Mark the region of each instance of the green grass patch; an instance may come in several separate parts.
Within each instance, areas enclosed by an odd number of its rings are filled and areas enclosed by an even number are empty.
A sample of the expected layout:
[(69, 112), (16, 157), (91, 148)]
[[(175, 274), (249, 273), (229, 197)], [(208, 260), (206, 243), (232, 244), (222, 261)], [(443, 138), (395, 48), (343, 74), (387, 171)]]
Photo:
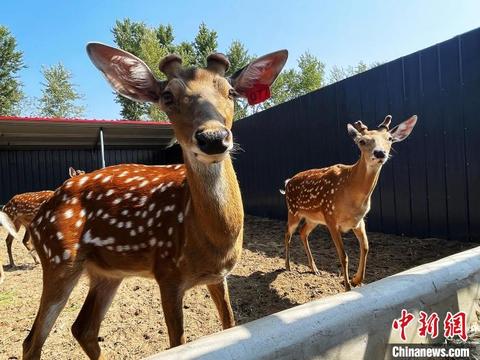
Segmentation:
[(13, 291), (1, 291), (0, 294), (0, 306), (6, 306), (10, 305), (14, 303), (16, 298), (16, 293)]

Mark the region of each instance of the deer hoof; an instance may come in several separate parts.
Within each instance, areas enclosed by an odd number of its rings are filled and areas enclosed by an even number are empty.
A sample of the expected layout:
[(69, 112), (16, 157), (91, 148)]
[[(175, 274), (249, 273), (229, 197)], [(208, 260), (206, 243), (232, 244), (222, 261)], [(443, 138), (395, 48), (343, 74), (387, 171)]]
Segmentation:
[(356, 287), (357, 286), (361, 286), (363, 285), (362, 280), (358, 277), (356, 276), (352, 279), (351, 284)]

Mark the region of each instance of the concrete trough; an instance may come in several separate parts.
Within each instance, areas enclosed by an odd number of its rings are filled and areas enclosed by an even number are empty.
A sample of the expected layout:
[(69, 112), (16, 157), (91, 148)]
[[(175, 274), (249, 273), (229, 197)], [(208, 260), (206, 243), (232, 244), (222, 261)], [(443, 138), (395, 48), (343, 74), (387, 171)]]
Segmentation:
[(417, 321), (419, 311), (424, 311), (428, 314), (438, 313), (440, 319), (439, 334), (441, 339), (443, 332), (443, 320), (448, 311), (452, 313), (463, 311), (467, 314), (467, 329), (477, 324), (480, 300), (480, 246), (391, 276), (351, 291), (291, 308), (234, 328), (204, 337), (184, 345), (163, 352), (148, 358), (149, 360), (184, 359), (229, 360), (266, 359), (351, 359), (355, 358), (374, 359), (390, 358), (388, 343), (402, 343), (398, 330), (392, 330), (392, 321), (400, 317), (402, 308), (415, 315), (415, 319), (406, 329), (408, 343), (427, 343), (432, 340), (417, 336), (420, 325)]

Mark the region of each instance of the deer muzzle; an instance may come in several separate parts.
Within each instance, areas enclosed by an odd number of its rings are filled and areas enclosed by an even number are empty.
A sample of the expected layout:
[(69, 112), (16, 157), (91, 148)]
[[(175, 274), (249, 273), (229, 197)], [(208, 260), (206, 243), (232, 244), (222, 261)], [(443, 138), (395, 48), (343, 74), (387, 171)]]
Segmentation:
[(217, 155), (222, 154), (230, 150), (232, 146), (232, 139), (231, 132), (226, 128), (222, 127), (222, 128), (211, 129), (197, 130), (194, 135), (194, 142), (197, 146), (199, 150), (205, 154), (210, 155)]

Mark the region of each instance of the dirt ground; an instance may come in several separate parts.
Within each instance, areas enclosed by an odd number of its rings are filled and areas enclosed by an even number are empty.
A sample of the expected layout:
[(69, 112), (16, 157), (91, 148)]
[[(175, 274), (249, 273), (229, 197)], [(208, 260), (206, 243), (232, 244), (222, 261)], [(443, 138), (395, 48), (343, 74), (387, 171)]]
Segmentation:
[[(243, 257), (229, 278), (230, 294), (237, 323), (242, 324), (287, 308), (343, 291), (336, 252), (331, 240), (323, 228), (312, 232), (310, 243), (321, 276), (316, 276), (309, 271), (305, 253), (297, 234), (292, 241), (292, 272), (284, 272), (283, 246), (284, 222), (248, 216), (246, 220)], [(159, 291), (154, 281), (140, 278), (130, 278), (123, 283), (103, 323), (100, 333), (101, 347), (109, 359), (137, 359), (162, 351), (168, 347), (167, 332), (160, 303)], [(41, 292), (42, 266), (34, 266), (32, 259), (17, 240), (13, 252), (18, 267), (10, 269), (5, 266), (6, 280), (0, 287), (0, 359), (21, 359), (21, 342), (26, 337), (35, 317)], [(366, 282), (371, 282), (421, 264), (429, 262), (480, 245), (435, 239), (416, 239), (369, 232), (370, 251), (367, 267)], [(43, 349), (43, 359), (84, 359), (84, 354), (70, 332), (70, 327), (80, 309), (88, 289), (87, 278), (82, 278), (56, 323)], [(189, 341), (221, 330), (216, 311), (208, 293), (205, 288), (195, 288), (189, 292), (185, 299), (184, 311), (186, 336)], [(351, 233), (345, 236), (345, 244), (350, 261), (350, 275), (355, 272), (358, 261), (358, 243)], [(4, 241), (0, 241), (0, 254), (3, 263), (8, 264)], [(5, 239), (5, 233), (0, 232), (0, 239)]]

